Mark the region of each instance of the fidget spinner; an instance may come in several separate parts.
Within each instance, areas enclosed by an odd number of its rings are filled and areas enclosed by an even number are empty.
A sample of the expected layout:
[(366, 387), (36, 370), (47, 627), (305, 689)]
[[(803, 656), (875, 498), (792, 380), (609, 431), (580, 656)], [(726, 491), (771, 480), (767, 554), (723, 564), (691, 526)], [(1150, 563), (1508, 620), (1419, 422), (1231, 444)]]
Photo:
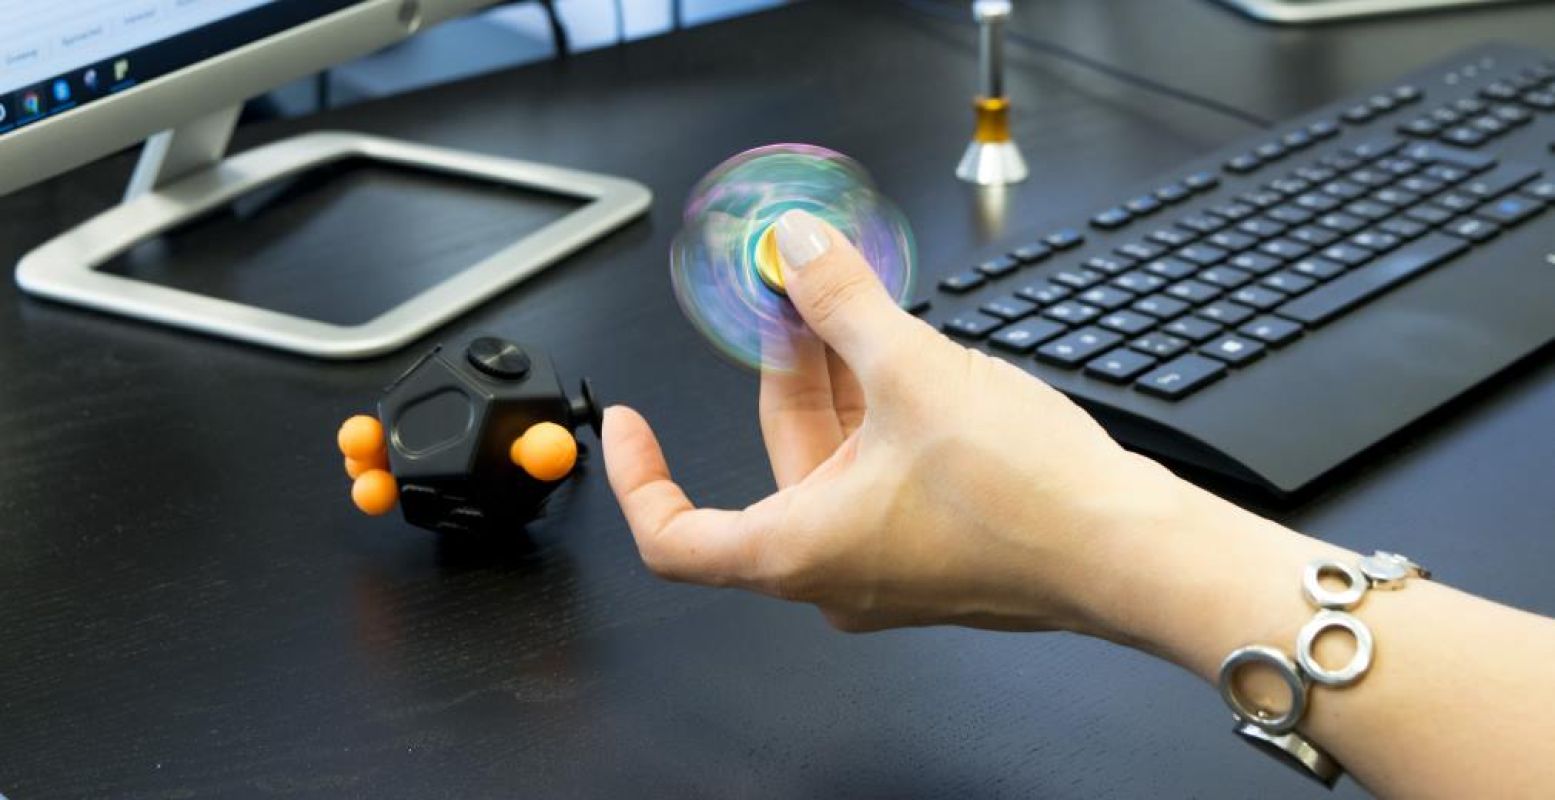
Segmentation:
[(903, 214), (875, 188), (865, 169), (847, 156), (815, 145), (777, 144), (750, 150), (726, 160), (698, 182), (687, 201), (682, 229), (673, 242), (670, 256), (671, 275), (677, 299), (689, 320), (722, 353), (745, 366), (779, 370), (792, 368), (791, 340), (805, 325), (786, 297), (783, 266), (773, 225), (787, 210), (802, 209), (830, 223), (857, 247), (897, 302), (905, 302), (912, 290), (915, 268), (913, 236)]
[(353, 481), (352, 500), (363, 513), (379, 517), (399, 506), (407, 523), (430, 530), (453, 533), (515, 530), (537, 517), (550, 494), (573, 472), (580, 452), (572, 431), (587, 423), (598, 435), (603, 414), (587, 379), (582, 380), (579, 396), (569, 398), (550, 359), (535, 350), (497, 337), (480, 336), (457, 348), (435, 348), (412, 365), (382, 394), (376, 415), (357, 415), (345, 421), (336, 436), (347, 474)]

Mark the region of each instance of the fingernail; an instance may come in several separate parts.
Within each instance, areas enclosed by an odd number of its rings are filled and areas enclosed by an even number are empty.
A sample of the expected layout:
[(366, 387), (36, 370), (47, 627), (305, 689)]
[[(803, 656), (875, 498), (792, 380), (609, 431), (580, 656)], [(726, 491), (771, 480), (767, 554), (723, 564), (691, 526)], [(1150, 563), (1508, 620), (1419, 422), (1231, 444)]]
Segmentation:
[(785, 212), (776, 222), (776, 236), (778, 248), (784, 262), (790, 267), (796, 269), (803, 267), (825, 254), (831, 243), (824, 226), (816, 217), (804, 211), (796, 209)]

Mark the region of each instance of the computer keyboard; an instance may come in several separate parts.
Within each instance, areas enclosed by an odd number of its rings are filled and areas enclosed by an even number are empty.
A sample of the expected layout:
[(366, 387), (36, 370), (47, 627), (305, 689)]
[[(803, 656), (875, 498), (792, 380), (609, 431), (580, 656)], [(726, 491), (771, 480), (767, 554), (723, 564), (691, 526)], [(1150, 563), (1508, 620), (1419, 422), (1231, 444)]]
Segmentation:
[(1018, 364), (1088, 406), (1126, 445), (1288, 494), (1299, 490), (1555, 340), (1555, 109), (1555, 58), (1522, 48), (1494, 45), (1473, 49), (1370, 93), (1284, 123), (1142, 186), (1079, 225), (1009, 245), (943, 277), (934, 296), (916, 310), (952, 336)]

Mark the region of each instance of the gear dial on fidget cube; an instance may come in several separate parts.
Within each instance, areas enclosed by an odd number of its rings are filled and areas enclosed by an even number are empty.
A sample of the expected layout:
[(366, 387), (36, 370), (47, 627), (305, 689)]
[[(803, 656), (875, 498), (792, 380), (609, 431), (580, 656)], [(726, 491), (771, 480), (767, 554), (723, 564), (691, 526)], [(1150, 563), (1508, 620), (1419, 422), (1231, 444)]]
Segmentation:
[(695, 186), (685, 208), (683, 228), (671, 246), (671, 274), (676, 296), (688, 318), (723, 354), (746, 366), (770, 369), (791, 368), (790, 336), (804, 328), (802, 320), (787, 299), (773, 224), (787, 211), (800, 208), (830, 223), (857, 247), (899, 304), (911, 294), (916, 263), (913, 237), (903, 214), (875, 188), (864, 168), (845, 155), (814, 145), (776, 144), (741, 153), (720, 164)]

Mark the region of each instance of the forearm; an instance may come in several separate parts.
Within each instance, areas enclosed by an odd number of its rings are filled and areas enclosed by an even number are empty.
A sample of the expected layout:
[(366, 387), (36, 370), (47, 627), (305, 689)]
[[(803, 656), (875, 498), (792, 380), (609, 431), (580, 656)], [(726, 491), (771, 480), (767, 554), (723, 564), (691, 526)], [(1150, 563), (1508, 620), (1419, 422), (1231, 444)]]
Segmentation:
[[(1400, 591), (1371, 591), (1352, 613), (1369, 626), (1377, 639), (1372, 669), (1356, 684), (1342, 690), (1313, 685), (1300, 731), (1335, 757), (1352, 776), (1377, 793), (1390, 796), (1555, 796), (1555, 622), (1467, 595), (1431, 581), (1416, 580)], [(1292, 653), (1298, 629), (1314, 614), (1299, 590), (1302, 568), (1312, 559), (1327, 556), (1353, 562), (1360, 556), (1288, 530), (1189, 487), (1137, 533), (1110, 536), (1111, 563), (1133, 565), (1115, 572), (1111, 585), (1099, 586), (1087, 631), (1160, 655), (1214, 683), (1225, 655), (1246, 644), (1268, 644)], [(1349, 642), (1320, 640), (1319, 659), (1336, 665), (1348, 659)], [(1259, 697), (1272, 683), (1255, 674), (1241, 684), (1249, 697)]]

